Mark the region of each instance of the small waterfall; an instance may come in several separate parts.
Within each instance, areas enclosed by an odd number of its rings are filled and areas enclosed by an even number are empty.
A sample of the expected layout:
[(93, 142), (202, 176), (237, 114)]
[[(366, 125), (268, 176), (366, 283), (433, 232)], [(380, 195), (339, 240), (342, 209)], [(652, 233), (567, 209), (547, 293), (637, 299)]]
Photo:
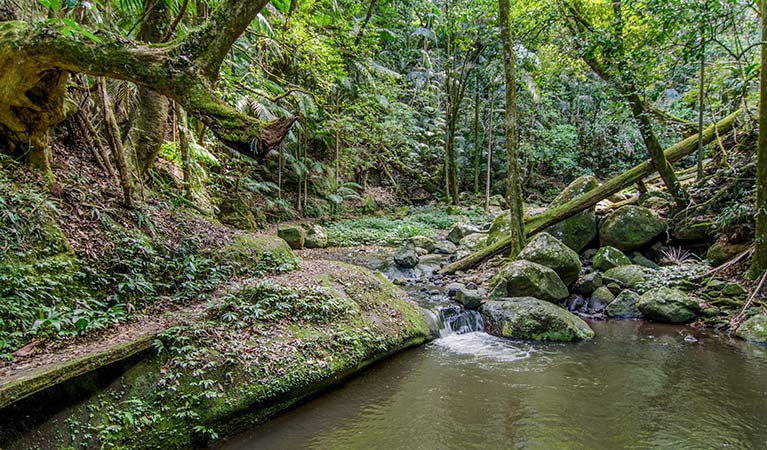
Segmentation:
[(484, 329), (482, 317), (479, 312), (472, 310), (466, 310), (458, 306), (449, 306), (439, 310), (440, 326), (440, 337), (445, 337), (452, 334), (461, 334), (478, 331), (483, 331)]

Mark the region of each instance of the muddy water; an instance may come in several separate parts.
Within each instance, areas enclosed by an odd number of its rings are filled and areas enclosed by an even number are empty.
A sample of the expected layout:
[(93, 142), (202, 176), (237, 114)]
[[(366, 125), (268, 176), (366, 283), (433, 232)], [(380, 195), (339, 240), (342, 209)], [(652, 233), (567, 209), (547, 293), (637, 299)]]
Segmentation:
[(221, 444), (220, 449), (232, 450), (307, 449), (767, 449), (767, 348), (749, 345), (683, 328), (646, 323), (609, 321), (591, 324), (598, 336), (592, 341), (575, 344), (535, 344), (500, 340), (482, 333), (452, 335), (385, 361), (345, 385), (258, 428)]

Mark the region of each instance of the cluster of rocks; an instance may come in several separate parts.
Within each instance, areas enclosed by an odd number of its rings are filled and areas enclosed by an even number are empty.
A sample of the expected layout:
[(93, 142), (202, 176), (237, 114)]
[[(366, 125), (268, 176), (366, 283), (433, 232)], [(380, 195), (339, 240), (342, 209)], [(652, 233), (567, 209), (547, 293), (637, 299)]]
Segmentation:
[[(698, 319), (706, 320), (720, 313), (720, 309), (710, 303), (743, 305), (745, 292), (738, 284), (729, 283), (726, 289), (714, 282), (704, 289), (674, 274), (638, 250), (653, 248), (656, 254), (668, 232), (667, 222), (650, 208), (667, 200), (660, 196), (648, 196), (638, 205), (627, 205), (615, 209), (602, 205), (608, 212), (601, 220), (597, 220), (596, 208), (587, 209), (536, 235), (516, 259), (501, 266), (489, 282), (487, 301), (477, 300), (473, 290), (461, 297), (473, 300), (464, 307), (478, 307), (485, 317), (487, 331), (501, 336), (531, 339), (564, 340), (585, 339), (593, 335), (587, 324), (572, 312), (593, 318), (640, 319), (669, 323), (688, 323)], [(565, 189), (548, 207), (556, 207), (599, 186), (595, 178), (588, 176), (578, 179)], [(509, 224), (508, 213), (503, 212), (490, 224), (484, 245), (494, 244), (508, 234)], [(526, 207), (527, 214), (536, 214), (542, 211)], [(585, 250), (595, 242), (600, 242), (600, 248)], [(473, 236), (472, 243), (481, 242), (480, 236)]]
[(283, 224), (278, 227), (278, 236), (287, 242), (292, 249), (315, 248), (325, 248), (328, 244), (328, 239), (326, 231), (320, 224), (309, 222), (294, 224)]
[(417, 267), (424, 256), (431, 254), (453, 256), (453, 259), (460, 258), (484, 247), (487, 240), (487, 233), (483, 232), (467, 220), (463, 220), (456, 223), (451, 229), (445, 239), (435, 239), (425, 236), (415, 236), (408, 239), (394, 255), (394, 264), (403, 269), (409, 269)]

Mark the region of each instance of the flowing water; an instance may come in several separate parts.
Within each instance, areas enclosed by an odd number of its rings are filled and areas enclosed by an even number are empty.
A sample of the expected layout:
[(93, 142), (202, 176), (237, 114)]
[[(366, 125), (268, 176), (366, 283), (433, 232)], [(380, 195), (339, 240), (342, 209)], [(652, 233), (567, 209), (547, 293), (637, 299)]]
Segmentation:
[[(574, 344), (548, 344), (504, 341), (481, 332), (450, 333), (426, 346), (405, 352), (379, 364), (344, 385), (264, 425), (220, 445), (225, 450), (356, 449), (767, 449), (767, 349), (680, 327), (628, 321), (591, 323), (598, 337), (591, 341)], [(443, 323), (456, 325), (461, 332), (470, 329), (473, 317), (464, 317), (461, 324), (442, 313)]]
[(416, 278), (416, 282), (405, 288), (420, 305), (439, 312), (440, 338), (430, 344), (400, 354), (378, 364), (347, 383), (251, 431), (220, 444), (220, 450), (365, 449), (422, 449), (426, 450), (475, 449), (767, 449), (767, 349), (688, 328), (637, 321), (591, 322), (597, 337), (590, 341), (571, 344), (516, 342), (485, 335), (480, 314), (457, 307), (425, 279), (381, 268), (381, 261), (366, 264), (393, 277)]

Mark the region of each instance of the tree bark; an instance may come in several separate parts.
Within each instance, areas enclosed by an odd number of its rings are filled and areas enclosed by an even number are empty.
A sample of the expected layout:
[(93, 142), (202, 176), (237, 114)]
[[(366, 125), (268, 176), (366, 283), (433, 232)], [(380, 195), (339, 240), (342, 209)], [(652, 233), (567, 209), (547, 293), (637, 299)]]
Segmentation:
[[(168, 109), (168, 100), (165, 96), (150, 88), (143, 86), (138, 86), (138, 104), (137, 119), (135, 125), (135, 149), (138, 175), (144, 177), (154, 165), (166, 136)], [(165, 35), (167, 25), (168, 11), (164, 1), (144, 0), (144, 16), (138, 34), (138, 40), (148, 43), (158, 43), (162, 41)]]
[(767, 44), (767, 4), (767, 0), (762, 0), (760, 4), (761, 19), (761, 47), (760, 60), (761, 66), (759, 100), (759, 130), (757, 152), (756, 195), (755, 210), (755, 250), (749, 275), (753, 278), (761, 276), (767, 269)]
[(183, 185), (185, 198), (192, 200), (191, 189), (191, 165), (190, 144), (189, 137), (190, 133), (188, 128), (186, 111), (177, 103), (175, 105), (175, 112), (178, 119), (177, 124), (179, 140), (179, 148), (181, 156), (183, 175)]
[[(222, 142), (237, 151), (251, 157), (262, 157), (283, 140), (293, 122), (293, 118), (284, 118), (270, 123), (242, 114), (216, 95), (214, 85), (220, 65), (233, 42), (245, 29), (268, 1), (223, 0), (206, 23), (177, 44), (160, 46), (143, 45), (106, 31), (95, 31), (98, 41), (79, 35), (63, 33), (63, 26), (46, 22), (30, 23), (19, 21), (0, 22), (0, 133), (5, 141), (25, 145), (32, 141), (36, 148), (47, 149), (46, 131), (63, 120), (67, 73), (72, 72), (123, 79), (148, 87), (180, 103), (188, 112), (204, 122)], [(44, 167), (46, 158), (37, 158)]]
[[(526, 235), (531, 236), (582, 211), (595, 205), (600, 201), (636, 183), (654, 172), (655, 167), (652, 161), (648, 160), (612, 179), (607, 181), (597, 188), (564, 204), (528, 218), (524, 222), (524, 228)], [(449, 274), (461, 270), (466, 270), (493, 256), (506, 252), (511, 244), (511, 238), (506, 238), (494, 244), (470, 255), (443, 268), (440, 273)], [(703, 140), (706, 145), (716, 139), (718, 135), (728, 133), (736, 126), (738, 117), (742, 114), (744, 110), (738, 110), (705, 130), (703, 134)], [(665, 152), (665, 158), (669, 161), (673, 162), (688, 156), (696, 150), (698, 142), (698, 136), (691, 136), (669, 148)]]
[(491, 171), (493, 148), (493, 123), (494, 113), (495, 91), (493, 86), (492, 89), (489, 112), (488, 141), (486, 172), (485, 197), (485, 211), (489, 213), (490, 205), (491, 179)]
[(479, 139), (479, 78), (477, 74), (475, 78), (476, 82), (475, 84), (474, 113), (473, 134), (474, 132), (474, 159), (473, 182), (473, 191), (476, 196), (479, 191), (480, 167), (481, 163), (482, 151)]
[(510, 32), (510, 11), (509, 0), (499, 0), (499, 14), (501, 38), (503, 46), (505, 85), (505, 141), (507, 161), (507, 201), (510, 211), (510, 220), (509, 225), (510, 231), (508, 240), (510, 257), (515, 258), (521, 251), (526, 241), (523, 218), (523, 207), (520, 177), (518, 151), (519, 144), (518, 139), (517, 107), (516, 100), (516, 79), (515, 54)]

